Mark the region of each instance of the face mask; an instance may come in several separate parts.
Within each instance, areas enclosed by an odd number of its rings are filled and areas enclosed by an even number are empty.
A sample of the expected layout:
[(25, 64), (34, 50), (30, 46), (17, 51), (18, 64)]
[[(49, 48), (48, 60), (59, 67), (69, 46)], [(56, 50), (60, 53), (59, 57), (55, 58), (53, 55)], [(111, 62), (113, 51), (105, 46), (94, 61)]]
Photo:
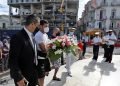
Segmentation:
[(48, 33), (49, 31), (49, 27), (45, 27), (44, 30), (45, 33)]
[(70, 35), (74, 35), (74, 32), (70, 32)]
[(109, 33), (109, 35), (112, 35), (112, 33)]
[(57, 33), (56, 36), (60, 36), (60, 33)]

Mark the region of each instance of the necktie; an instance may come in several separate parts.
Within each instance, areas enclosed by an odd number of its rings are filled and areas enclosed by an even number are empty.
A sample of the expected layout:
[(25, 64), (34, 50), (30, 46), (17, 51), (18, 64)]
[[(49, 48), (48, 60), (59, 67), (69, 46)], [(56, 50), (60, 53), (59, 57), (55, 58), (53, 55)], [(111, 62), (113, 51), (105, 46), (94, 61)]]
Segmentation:
[(34, 61), (37, 66), (38, 64), (37, 55), (37, 51), (36, 42), (34, 37), (32, 33), (32, 40), (33, 48), (35, 53), (35, 57)]

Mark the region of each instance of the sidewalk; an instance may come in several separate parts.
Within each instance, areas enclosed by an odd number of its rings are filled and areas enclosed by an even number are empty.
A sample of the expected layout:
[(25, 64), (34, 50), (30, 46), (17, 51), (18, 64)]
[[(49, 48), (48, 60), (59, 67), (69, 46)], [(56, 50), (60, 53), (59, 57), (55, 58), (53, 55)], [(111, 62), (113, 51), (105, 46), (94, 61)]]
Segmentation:
[[(93, 61), (92, 62), (92, 58), (81, 60), (80, 60), (76, 62), (71, 66), (71, 70), (73, 77), (68, 77), (66, 71), (65, 67), (63, 65), (60, 69), (58, 73), (58, 77), (61, 77), (62, 79), (62, 81), (52, 81), (52, 77), (53, 77), (54, 70), (51, 71), (48, 77), (45, 78), (45, 86), (120, 86), (120, 73), (119, 75), (120, 71), (120, 55), (114, 55), (113, 58), (113, 63), (109, 64), (109, 63), (104, 62), (102, 56), (99, 56), (98, 60), (97, 62)], [(1, 86), (14, 86), (13, 81), (14, 80), (10, 80), (9, 82), (3, 85), (0, 85)]]
[(64, 86), (120, 86), (120, 73), (119, 75), (120, 71), (120, 55), (114, 55), (113, 59), (113, 63), (109, 64), (109, 63), (104, 62), (102, 56), (99, 56), (98, 61), (96, 62), (91, 60), (93, 59), (89, 58), (91, 59), (87, 59), (80, 61), (79, 61), (72, 65), (71, 69), (73, 77), (68, 80), (68, 82), (70, 82), (70, 81), (74, 83), (66, 83)]

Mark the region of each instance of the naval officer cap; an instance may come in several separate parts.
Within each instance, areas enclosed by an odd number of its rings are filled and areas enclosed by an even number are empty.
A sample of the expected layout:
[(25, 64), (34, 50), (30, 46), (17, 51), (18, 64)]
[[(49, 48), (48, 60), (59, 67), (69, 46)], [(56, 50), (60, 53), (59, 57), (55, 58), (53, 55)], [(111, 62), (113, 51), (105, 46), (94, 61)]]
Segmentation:
[(113, 30), (109, 30), (108, 32), (113, 32)]
[(69, 28), (69, 30), (76, 30), (76, 28)]
[(99, 32), (96, 32), (95, 35), (99, 35)]

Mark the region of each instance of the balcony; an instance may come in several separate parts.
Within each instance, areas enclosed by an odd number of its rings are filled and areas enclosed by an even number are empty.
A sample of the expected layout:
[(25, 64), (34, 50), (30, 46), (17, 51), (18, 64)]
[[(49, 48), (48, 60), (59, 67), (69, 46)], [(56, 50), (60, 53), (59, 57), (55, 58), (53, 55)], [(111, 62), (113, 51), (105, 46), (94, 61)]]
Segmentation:
[(64, 0), (67, 1), (80, 1), (78, 0)]
[(76, 20), (77, 19), (67, 19), (66, 22), (69, 23), (74, 22), (75, 24)]
[(108, 3), (101, 2), (99, 6), (96, 7), (98, 8), (108, 6)]
[(92, 17), (87, 20), (90, 22), (94, 22), (95, 21), (94, 17)]
[(47, 3), (54, 2), (54, 0), (42, 0), (43, 3)]
[(54, 2), (61, 2), (61, 0), (54, 0)]
[(120, 20), (120, 16), (111, 16), (110, 19), (113, 20)]
[(111, 6), (120, 6), (120, 2), (113, 2), (112, 1)]
[(57, 3), (61, 3), (61, 0), (42, 0), (43, 3), (54, 3), (52, 2)]
[(103, 16), (105, 17), (102, 17), (98, 20), (103, 21), (107, 19), (107, 16)]
[(15, 18), (20, 18), (20, 14), (12, 14), (11, 16)]
[(74, 16), (72, 17), (77, 16), (77, 13), (73, 12), (72, 12), (67, 12), (68, 17), (69, 16)]
[(111, 30), (116, 29), (117, 29), (117, 27), (111, 26), (110, 24), (109, 29), (113, 29)]
[(21, 3), (24, 4), (37, 3), (41, 3), (43, 1), (41, 0), (8, 0), (8, 5), (10, 5), (21, 4)]

